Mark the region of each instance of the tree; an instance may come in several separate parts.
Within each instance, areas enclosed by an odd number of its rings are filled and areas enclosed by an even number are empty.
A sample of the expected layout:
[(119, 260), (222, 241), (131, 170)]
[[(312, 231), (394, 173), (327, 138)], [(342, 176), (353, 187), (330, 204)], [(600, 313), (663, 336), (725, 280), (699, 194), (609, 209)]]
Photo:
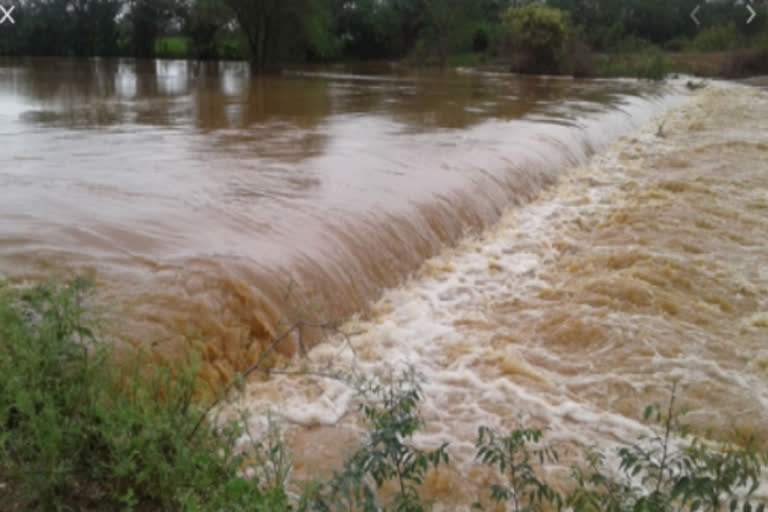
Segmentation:
[(430, 21), (431, 35), (436, 44), (440, 65), (441, 67), (445, 67), (447, 63), (448, 46), (449, 42), (448, 40), (456, 25), (462, 17), (462, 8), (466, 4), (461, 0), (423, 0), (428, 18)]
[(72, 21), (70, 42), (73, 48), (74, 54), (81, 56), (111, 56), (116, 54), (118, 36), (116, 19), (122, 4), (121, 0), (71, 0), (68, 11)]
[(224, 0), (234, 13), (240, 26), (246, 37), (251, 54), (251, 61), (253, 69), (258, 72), (275, 71), (287, 60), (305, 58), (309, 56), (326, 59), (335, 53), (336, 45), (330, 31), (331, 20), (327, 3), (322, 0)]
[(216, 39), (220, 31), (233, 20), (233, 13), (222, 0), (193, 0), (183, 14), (183, 32), (191, 39), (191, 53), (195, 58), (204, 59), (216, 59), (219, 55)]
[(154, 56), (156, 39), (160, 37), (173, 16), (178, 13), (180, 6), (175, 0), (129, 0), (129, 9), (128, 16), (131, 28), (131, 41), (134, 55), (141, 58), (150, 58)]
[(570, 28), (570, 21), (567, 13), (561, 10), (534, 4), (530, 4), (519, 8), (510, 8), (503, 16), (503, 23), (511, 49), (523, 58), (519, 71), (532, 72), (557, 72), (564, 54)]
[(332, 16), (334, 20), (333, 34), (342, 43), (344, 54), (361, 59), (376, 59), (402, 56), (406, 51), (403, 46), (404, 40), (398, 36), (400, 29), (400, 20), (394, 8), (395, 2), (382, 2), (375, 0), (336, 0), (332, 6)]

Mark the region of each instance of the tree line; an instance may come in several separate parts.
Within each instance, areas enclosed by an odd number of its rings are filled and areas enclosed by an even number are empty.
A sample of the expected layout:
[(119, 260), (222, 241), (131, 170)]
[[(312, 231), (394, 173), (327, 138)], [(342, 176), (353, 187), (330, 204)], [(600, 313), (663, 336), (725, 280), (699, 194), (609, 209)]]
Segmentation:
[[(257, 71), (269, 71), (289, 62), (325, 62), (338, 59), (399, 59), (410, 56), (445, 65), (451, 56), (473, 53), (496, 56), (508, 47), (510, 32), (521, 27), (510, 21), (509, 12), (532, 3), (526, 0), (3, 0), (6, 8), (14, 6), (15, 24), (5, 23), (0, 27), (0, 55), (51, 56), (128, 56), (151, 58), (178, 50), (179, 56), (204, 59), (248, 58)], [(766, 0), (751, 3), (762, 15), (754, 22), (747, 25), (748, 11), (735, 2), (703, 3), (699, 0), (548, 0), (541, 4), (530, 35), (538, 46), (564, 27), (570, 40), (576, 39), (594, 52), (627, 51), (649, 44), (679, 51), (708, 31), (710, 49), (730, 49), (766, 33)], [(701, 4), (698, 27), (690, 17), (691, 10)], [(552, 9), (564, 15), (552, 25)]]

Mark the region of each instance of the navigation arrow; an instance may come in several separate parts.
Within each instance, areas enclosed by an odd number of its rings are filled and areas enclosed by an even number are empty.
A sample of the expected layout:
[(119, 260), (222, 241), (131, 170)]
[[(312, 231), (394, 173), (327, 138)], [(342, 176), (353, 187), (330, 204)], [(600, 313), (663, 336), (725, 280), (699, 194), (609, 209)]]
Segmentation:
[(747, 8), (751, 14), (750, 18), (748, 19), (747, 24), (749, 24), (753, 21), (757, 14), (755, 10), (752, 8), (751, 4), (747, 3)]
[(699, 21), (696, 17), (696, 15), (700, 9), (701, 7), (701, 5), (697, 5), (691, 13), (690, 16), (697, 26), (700, 26), (700, 22)]

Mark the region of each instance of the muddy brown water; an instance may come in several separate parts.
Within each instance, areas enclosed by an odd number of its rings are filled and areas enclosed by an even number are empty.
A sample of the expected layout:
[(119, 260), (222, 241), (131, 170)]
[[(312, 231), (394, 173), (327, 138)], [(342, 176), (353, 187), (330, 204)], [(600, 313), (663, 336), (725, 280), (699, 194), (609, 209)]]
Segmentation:
[[(122, 338), (152, 347), (158, 358), (173, 357), (185, 337), (204, 338), (207, 379), (217, 383), (252, 363), (283, 323), (301, 319), (337, 320), (362, 309), (384, 289), (397, 284), (426, 259), (466, 234), (492, 224), (507, 207), (528, 201), (559, 174), (677, 98), (672, 88), (631, 82), (588, 82), (455, 72), (414, 71), (386, 65), (352, 69), (295, 70), (279, 76), (253, 77), (244, 64), (165, 61), (29, 59), (0, 61), (0, 216), (0, 271), (11, 277), (36, 277), (72, 270), (93, 273), (109, 302), (129, 309)], [(295, 347), (286, 342), (280, 349), (288, 355)]]
[[(692, 94), (682, 78), (661, 84), (628, 80), (583, 81), (461, 71), (416, 71), (392, 65), (295, 69), (278, 76), (254, 77), (243, 64), (166, 61), (29, 59), (0, 62), (0, 273), (16, 281), (75, 271), (93, 274), (116, 340), (148, 349), (158, 363), (178, 358), (191, 342), (203, 350), (202, 376), (215, 386), (256, 362), (270, 342), (295, 321), (340, 322), (348, 341), (310, 328), (301, 334), (310, 354), (297, 356), (298, 336), (288, 337), (270, 363), (290, 368), (347, 369), (373, 374), (407, 363), (426, 376), (424, 410), (428, 428), (413, 441), (426, 449), (450, 441), (454, 469), (431, 474), (424, 489), (441, 510), (467, 510), (490, 479), (473, 461), (473, 441), (478, 425), (513, 428), (518, 420), (547, 428), (551, 440), (567, 448), (599, 442), (606, 447), (647, 432), (638, 417), (649, 401), (664, 401), (674, 380), (695, 424), (724, 434), (736, 430), (768, 437), (768, 266), (768, 141), (764, 127), (768, 98), (762, 89), (716, 83)], [(264, 409), (276, 410), (295, 456), (297, 482), (334, 466), (359, 434), (353, 390), (334, 380), (277, 375), (250, 383), (239, 404), (252, 412), (254, 429), (264, 428)], [(552, 475), (567, 475), (566, 468), (554, 466)]]

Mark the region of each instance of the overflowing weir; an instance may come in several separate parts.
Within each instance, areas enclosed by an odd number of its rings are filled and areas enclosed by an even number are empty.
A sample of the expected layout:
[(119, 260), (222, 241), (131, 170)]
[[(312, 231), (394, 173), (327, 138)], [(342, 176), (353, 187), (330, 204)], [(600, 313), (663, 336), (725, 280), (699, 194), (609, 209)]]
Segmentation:
[[(673, 379), (681, 378), (696, 421), (724, 432), (734, 427), (764, 436), (767, 354), (761, 343), (768, 325), (766, 251), (768, 183), (764, 172), (768, 143), (759, 127), (768, 99), (756, 89), (715, 85), (693, 97), (680, 80), (660, 83), (532, 78), (464, 71), (437, 73), (378, 66), (362, 70), (301, 70), (274, 77), (255, 78), (241, 65), (126, 61), (0, 60), (0, 185), (0, 272), (15, 280), (71, 271), (91, 273), (99, 285), (99, 302), (110, 304), (111, 328), (121, 342), (148, 350), (158, 363), (178, 359), (192, 344), (203, 352), (201, 375), (215, 387), (259, 360), (275, 338), (297, 322), (338, 326), (353, 336), (343, 342), (323, 327), (305, 327), (278, 345), (267, 363), (288, 366), (301, 346), (309, 352), (301, 364), (355, 366), (370, 372), (409, 363), (427, 376), (425, 411), (429, 429), (415, 441), (425, 446), (449, 440), (459, 463), (456, 470), (431, 477), (428, 492), (447, 503), (469, 503), (487, 475), (472, 466), (472, 440), (479, 424), (512, 428), (519, 418), (551, 429), (563, 445), (623, 439), (643, 431), (636, 414), (651, 400), (664, 400)], [(302, 476), (329, 466), (358, 431), (351, 413), (352, 391), (339, 383), (308, 377), (273, 377), (252, 383), (242, 404), (256, 412), (279, 406)]]
[[(5, 61), (0, 69), (0, 129), (8, 142), (0, 150), (3, 215), (0, 249), (3, 271), (12, 276), (39, 276), (53, 270), (93, 271), (110, 301), (130, 309), (120, 335), (137, 345), (149, 345), (159, 359), (172, 358), (193, 338), (204, 340), (206, 378), (216, 384), (253, 363), (283, 325), (303, 320), (339, 320), (362, 310), (385, 289), (397, 285), (429, 257), (496, 222), (506, 209), (529, 202), (567, 169), (584, 163), (588, 156), (682, 98), (675, 85), (518, 78), (495, 74), (414, 72), (373, 68), (364, 73), (294, 72), (281, 77), (254, 78), (239, 64), (66, 60)], [(296, 344), (285, 343), (279, 349), (288, 356)], [(306, 332), (310, 340), (320, 333)]]

